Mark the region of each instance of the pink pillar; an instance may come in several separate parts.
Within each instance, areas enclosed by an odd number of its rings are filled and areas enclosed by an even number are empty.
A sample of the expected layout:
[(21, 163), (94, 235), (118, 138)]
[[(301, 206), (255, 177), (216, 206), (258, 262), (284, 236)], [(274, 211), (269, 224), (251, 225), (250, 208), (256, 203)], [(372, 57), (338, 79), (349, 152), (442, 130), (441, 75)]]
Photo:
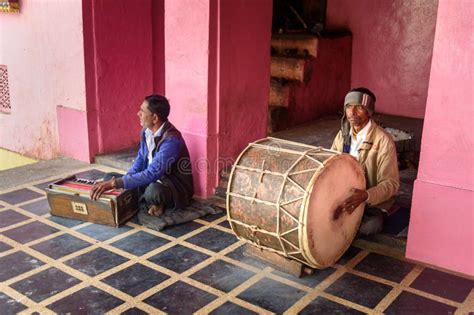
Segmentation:
[(212, 195), (217, 184), (218, 159), (233, 158), (250, 141), (265, 136), (266, 110), (268, 105), (271, 22), (271, 1), (248, 1), (244, 0), (230, 1), (208, 0), (165, 0), (165, 91), (171, 105), (170, 121), (181, 131), (189, 148), (194, 170), (195, 192), (197, 196), (206, 197)]
[(472, 60), (474, 41), (472, 34), (472, 22), (474, 18), (474, 2), (468, 0), (462, 1), (439, 0), (439, 5), (427, 102), (422, 142), (419, 172), (415, 184), (408, 238), (407, 257), (464, 273), (470, 275), (474, 275), (474, 171), (473, 167), (474, 141), (472, 122), (474, 115), (472, 69)]

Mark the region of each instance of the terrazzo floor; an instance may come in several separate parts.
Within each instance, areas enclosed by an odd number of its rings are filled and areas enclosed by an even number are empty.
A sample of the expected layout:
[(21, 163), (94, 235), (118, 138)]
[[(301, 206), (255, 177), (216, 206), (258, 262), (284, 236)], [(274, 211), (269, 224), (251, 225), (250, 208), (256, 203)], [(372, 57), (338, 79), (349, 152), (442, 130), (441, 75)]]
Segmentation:
[[(70, 174), (55, 174), (44, 180), (32, 182), (0, 192), (0, 314), (104, 314), (193, 314), (382, 314), (467, 314), (474, 311), (474, 280), (464, 275), (394, 257), (389, 252), (352, 246), (334, 267), (317, 271), (311, 276), (297, 278), (274, 269), (259, 259), (243, 255), (244, 242), (235, 239), (224, 215), (211, 215), (158, 232), (144, 227), (134, 219), (119, 229), (111, 227), (51, 216), (44, 189), (52, 181)], [(105, 166), (91, 165), (81, 170), (94, 168), (103, 171), (118, 171)]]

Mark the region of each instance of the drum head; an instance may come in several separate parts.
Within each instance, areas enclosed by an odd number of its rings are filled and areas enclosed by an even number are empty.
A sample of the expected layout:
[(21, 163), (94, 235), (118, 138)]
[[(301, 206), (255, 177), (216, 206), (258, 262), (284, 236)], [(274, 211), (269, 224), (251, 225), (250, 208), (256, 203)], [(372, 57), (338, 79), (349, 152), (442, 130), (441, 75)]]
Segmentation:
[(347, 154), (341, 154), (328, 159), (318, 173), (316, 173), (312, 181), (313, 185), (305, 213), (306, 219), (306, 226), (302, 229), (303, 251), (304, 255), (309, 262), (313, 263), (315, 267), (323, 268), (332, 265), (340, 258), (350, 245), (356, 234), (363, 214), (364, 208), (363, 204), (356, 208), (351, 215), (346, 212), (342, 212), (338, 219), (334, 221), (334, 214), (338, 206), (351, 195), (351, 189), (355, 188), (360, 189), (365, 189), (365, 178), (362, 168), (355, 158)]

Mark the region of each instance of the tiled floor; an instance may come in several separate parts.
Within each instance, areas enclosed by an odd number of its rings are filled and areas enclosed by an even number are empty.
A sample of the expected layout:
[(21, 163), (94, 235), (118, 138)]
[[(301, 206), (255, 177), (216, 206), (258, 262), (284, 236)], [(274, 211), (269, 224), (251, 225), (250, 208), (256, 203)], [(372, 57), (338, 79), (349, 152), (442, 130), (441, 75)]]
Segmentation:
[(142, 314), (151, 313), (190, 314), (196, 312), (202, 314), (254, 314), (258, 313), (313, 314), (360, 314), (367, 313), (410, 314), (467, 314), (474, 309), (473, 280), (461, 275), (394, 258), (384, 252), (373, 252), (363, 248), (352, 247), (336, 265), (307, 277), (297, 278), (273, 269), (261, 261), (243, 254), (244, 243), (234, 237), (224, 216), (214, 215), (157, 232), (131, 222), (118, 229), (89, 223), (50, 216), (44, 194), (45, 181), (31, 183), (0, 193), (0, 314), (31, 313), (114, 314)]

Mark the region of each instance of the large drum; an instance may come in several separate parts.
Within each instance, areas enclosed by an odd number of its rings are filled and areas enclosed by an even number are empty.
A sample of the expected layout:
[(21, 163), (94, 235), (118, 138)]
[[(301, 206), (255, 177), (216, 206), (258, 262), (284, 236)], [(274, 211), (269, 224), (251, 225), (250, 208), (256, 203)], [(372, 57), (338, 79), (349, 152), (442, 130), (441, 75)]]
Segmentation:
[(355, 236), (362, 217), (364, 206), (360, 206), (351, 214), (344, 212), (338, 215), (337, 207), (351, 195), (352, 188), (365, 189), (365, 179), (363, 171), (359, 163), (349, 155), (321, 148), (274, 138), (266, 138), (250, 144), (240, 155), (233, 166), (227, 190), (227, 201), (228, 219), (233, 231), (239, 239), (243, 239), (262, 249), (268, 250), (316, 268), (324, 268), (335, 263), (348, 248)]

